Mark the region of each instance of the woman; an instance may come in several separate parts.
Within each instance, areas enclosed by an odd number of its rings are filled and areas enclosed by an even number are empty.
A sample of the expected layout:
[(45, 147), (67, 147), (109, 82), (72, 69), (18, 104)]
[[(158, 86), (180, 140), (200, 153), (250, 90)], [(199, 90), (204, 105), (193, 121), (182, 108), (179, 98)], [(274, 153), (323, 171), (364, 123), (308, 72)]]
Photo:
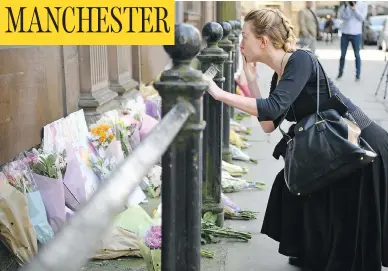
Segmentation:
[[(305, 270), (322, 271), (377, 271), (388, 264), (388, 133), (370, 119), (355, 105), (340, 92), (329, 79), (332, 92), (341, 98), (362, 130), (362, 136), (379, 155), (374, 162), (342, 179), (325, 189), (307, 196), (294, 196), (290, 194), (284, 182), (283, 171), (278, 174), (272, 188), (262, 229), (262, 233), (279, 242), (279, 252), (292, 258), (291, 263), (296, 263)], [(293, 110), (289, 110), (286, 117), (287, 121), (296, 122), (316, 111), (316, 87), (317, 82), (316, 71), (317, 64), (315, 56), (304, 50), (295, 50), (295, 37), (292, 26), (280, 11), (273, 9), (263, 9), (250, 12), (246, 15), (242, 33), (243, 38), (241, 46), (244, 62), (244, 68), (251, 92), (254, 97), (244, 97), (223, 91), (210, 79), (209, 93), (216, 99), (258, 117), (264, 131), (269, 133), (275, 130), (283, 116), (291, 105)], [(250, 63), (262, 62), (274, 70), (270, 94), (268, 98), (262, 98), (257, 84), (255, 72)], [(328, 90), (322, 68), (319, 69), (320, 97), (322, 102), (328, 99)], [(286, 144), (281, 143), (277, 145), (278, 152), (283, 153)]]

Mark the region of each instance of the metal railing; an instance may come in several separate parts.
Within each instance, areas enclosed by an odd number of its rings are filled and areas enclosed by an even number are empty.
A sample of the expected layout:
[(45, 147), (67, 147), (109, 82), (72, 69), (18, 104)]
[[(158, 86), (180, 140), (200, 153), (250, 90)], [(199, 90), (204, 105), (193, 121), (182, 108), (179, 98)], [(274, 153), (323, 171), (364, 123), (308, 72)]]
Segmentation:
[[(175, 45), (163, 47), (173, 60), (173, 67), (169, 70), (164, 71), (159, 81), (153, 84), (162, 98), (162, 120), (126, 160), (122, 162), (84, 206), (72, 217), (68, 223), (40, 252), (22, 271), (77, 271), (86, 263), (93, 252), (101, 237), (110, 226), (115, 216), (122, 211), (128, 198), (152, 167), (162, 158), (162, 271), (200, 271), (201, 217), (203, 212), (210, 210), (218, 214), (219, 224), (223, 224), (223, 207), (221, 201), (221, 150), (228, 150), (229, 142), (222, 140), (223, 134), (230, 132), (222, 128), (225, 122), (228, 126), (230, 109), (207, 94), (208, 85), (203, 81), (202, 72), (190, 67), (191, 62), (196, 55), (201, 63), (201, 70), (212, 75), (216, 83), (222, 88), (224, 80), (229, 80), (227, 84), (230, 92), (234, 82), (233, 74), (236, 70), (231, 68), (231, 64), (237, 60), (232, 58), (231, 49), (237, 48), (238, 44), (226, 42), (225, 36), (222, 44), (227, 46), (222, 50), (217, 44), (223, 36), (240, 29), (238, 23), (234, 24), (235, 29), (228, 23), (219, 24), (213, 22), (205, 25), (202, 32), (209, 46), (201, 51), (201, 35), (195, 27), (187, 24), (180, 24), (175, 26)], [(227, 78), (223, 77), (224, 63), (227, 71)]]

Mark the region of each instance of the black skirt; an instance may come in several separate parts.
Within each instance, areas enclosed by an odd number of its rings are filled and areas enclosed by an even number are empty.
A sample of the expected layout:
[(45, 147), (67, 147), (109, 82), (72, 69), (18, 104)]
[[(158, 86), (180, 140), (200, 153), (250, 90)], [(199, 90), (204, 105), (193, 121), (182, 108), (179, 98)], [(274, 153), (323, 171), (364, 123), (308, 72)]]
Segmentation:
[(279, 253), (288, 256), (299, 257), (314, 271), (379, 271), (383, 266), (388, 267), (388, 133), (374, 122), (362, 132), (362, 136), (379, 155), (374, 162), (323, 190), (308, 196), (294, 196), (290, 194), (285, 184), (283, 170), (278, 173), (273, 184), (262, 227), (262, 233), (279, 242)]

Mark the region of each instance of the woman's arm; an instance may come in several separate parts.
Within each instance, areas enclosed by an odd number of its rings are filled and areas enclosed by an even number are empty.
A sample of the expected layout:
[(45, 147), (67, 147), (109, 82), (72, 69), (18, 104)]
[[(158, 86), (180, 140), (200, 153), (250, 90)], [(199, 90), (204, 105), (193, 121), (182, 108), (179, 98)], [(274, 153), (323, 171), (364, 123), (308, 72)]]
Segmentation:
[(258, 115), (258, 112), (256, 102), (256, 98), (252, 97), (246, 97), (224, 91), (220, 91), (218, 96), (214, 97), (218, 100), (229, 105), (234, 107), (251, 115), (256, 116)]
[[(253, 98), (262, 98), (261, 93), (259, 88), (258, 83), (255, 79), (254, 81), (247, 81), (249, 91), (251, 94)], [(265, 133), (269, 133), (273, 132), (276, 128), (273, 122), (274, 121), (259, 121), (260, 124), (262, 128)]]
[[(291, 105), (299, 95), (311, 76), (314, 66), (309, 53), (298, 50), (292, 55), (287, 63), (282, 77), (274, 91), (270, 94), (268, 98), (259, 98), (245, 97), (227, 92), (222, 90), (211, 80), (209, 80), (210, 84), (209, 91), (214, 98), (254, 116), (257, 116), (259, 121), (273, 121), (278, 119)], [(273, 127), (267, 127), (269, 131)]]

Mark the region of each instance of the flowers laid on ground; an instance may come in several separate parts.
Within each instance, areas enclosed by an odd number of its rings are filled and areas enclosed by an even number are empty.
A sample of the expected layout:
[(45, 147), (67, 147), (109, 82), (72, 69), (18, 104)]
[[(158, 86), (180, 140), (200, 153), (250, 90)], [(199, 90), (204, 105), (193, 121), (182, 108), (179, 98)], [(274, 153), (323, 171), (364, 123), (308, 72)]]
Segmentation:
[(222, 170), (227, 171), (231, 176), (236, 177), (240, 177), (244, 174), (248, 173), (248, 169), (245, 167), (243, 167), (229, 163), (225, 162), (227, 161), (222, 161)]
[[(161, 270), (161, 258), (162, 236), (162, 227), (159, 225), (154, 225), (147, 231), (144, 237), (144, 241), (141, 245), (141, 253), (146, 262), (148, 271), (154, 271)], [(200, 253), (202, 257), (212, 258), (216, 255), (212, 252), (207, 250), (202, 249)]]
[(145, 234), (143, 242), (140, 242), (140, 251), (146, 263), (148, 271), (161, 271), (161, 249), (162, 243), (161, 226), (152, 226)]
[(23, 160), (16, 160), (12, 162), (3, 167), (3, 173), (7, 179), (8, 183), (14, 187), (18, 190), (23, 193), (28, 193), (36, 191), (38, 189), (31, 175), (31, 173), (28, 167)]
[(223, 228), (219, 227), (215, 224), (217, 219), (217, 215), (210, 212), (206, 212), (201, 221), (201, 235), (203, 244), (218, 243), (220, 240), (217, 238), (230, 238), (239, 240), (247, 242), (252, 238), (252, 234), (248, 232), (235, 231), (231, 229)]
[(103, 155), (102, 156), (90, 155), (89, 165), (92, 169), (94, 173), (98, 176), (99, 180), (105, 180), (107, 177), (117, 165), (117, 164), (114, 158), (106, 158), (102, 151), (99, 153)]
[(247, 189), (264, 189), (265, 187), (265, 183), (258, 181), (249, 181), (244, 179), (233, 177), (228, 171), (224, 170), (223, 169), (221, 178), (222, 177), (221, 181), (222, 191), (225, 193), (229, 193), (236, 192)]
[(26, 154), (30, 162), (29, 164), (33, 172), (40, 175), (55, 179), (58, 179), (63, 177), (66, 171), (66, 154), (65, 150), (62, 154), (57, 153), (47, 154), (43, 153), (41, 149), (39, 150), (33, 149), (31, 154)]
[(98, 123), (100, 124), (95, 124), (91, 126), (90, 133), (90, 139), (93, 145), (97, 148), (107, 148), (108, 146), (112, 141), (115, 137), (112, 126), (106, 123)]
[[(146, 100), (140, 98), (127, 104), (124, 110), (116, 110), (105, 113), (98, 122), (87, 128), (82, 111), (82, 118), (77, 120), (69, 118), (67, 124), (61, 119), (50, 125), (50, 129), (46, 129), (44, 136), (47, 142), (43, 142), (44, 151), (34, 149), (23, 157), (6, 165), (3, 170), (7, 182), (24, 194), (27, 199), (30, 208), (29, 213), (34, 230), (40, 243), (45, 243), (59, 230), (67, 219), (66, 214), (70, 204), (66, 197), (69, 193), (76, 199), (76, 191), (85, 190), (83, 186), (93, 185), (96, 189), (100, 181), (105, 180), (123, 159), (131, 154), (133, 149), (142, 141), (160, 118), (160, 97), (154, 96), (149, 96)], [(161, 270), (162, 226), (151, 226), (145, 235), (134, 235), (140, 242), (142, 254), (147, 263), (148, 270), (152, 271)], [(252, 235), (248, 232), (241, 232), (230, 229), (217, 227), (215, 223), (216, 215), (209, 212), (203, 216), (201, 226), (201, 236), (204, 244), (218, 242), (220, 238), (230, 238), (245, 242), (251, 239)], [(233, 192), (248, 188), (262, 189), (265, 185), (260, 182), (251, 182), (237, 178), (248, 172), (247, 168), (227, 163), (222, 161), (222, 188), (224, 192)], [(233, 120), (231, 124), (231, 138), (233, 159), (242, 161), (258, 163), (240, 150), (249, 146), (242, 134), (250, 134), (250, 129)], [(224, 218), (248, 220), (256, 218), (257, 212), (242, 210), (223, 194)], [(161, 174), (162, 168), (156, 164), (144, 179), (144, 189), (153, 197), (159, 197), (161, 189)], [(135, 228), (142, 224), (136, 221), (139, 215), (132, 213), (126, 222), (131, 221)], [(213, 258), (215, 253), (205, 250), (201, 250), (201, 257)], [(80, 187), (74, 186), (70, 187), (66, 180), (75, 180), (74, 183), (81, 183)], [(161, 209), (159, 205), (158, 220), (161, 220)], [(118, 252), (110, 257), (120, 257)], [(74, 207), (71, 212), (77, 212), (78, 208)], [(149, 226), (143, 226), (144, 232)], [(239, 117), (246, 117), (243, 113)], [(143, 209), (135, 203), (133, 205)]]
[(224, 210), (224, 217), (227, 219), (248, 220), (256, 219), (257, 217), (258, 212), (249, 211), (240, 209), (234, 202), (225, 195), (221, 193), (222, 202), (223, 200)]
[(239, 148), (233, 145), (230, 145), (231, 155), (232, 153), (232, 159), (234, 160), (238, 160), (247, 162), (251, 162), (255, 164), (258, 164), (258, 161), (255, 159), (250, 158), (250, 157)]
[(146, 245), (151, 249), (160, 249), (162, 244), (162, 235), (161, 226), (152, 226), (148, 231), (145, 236), (144, 239)]

